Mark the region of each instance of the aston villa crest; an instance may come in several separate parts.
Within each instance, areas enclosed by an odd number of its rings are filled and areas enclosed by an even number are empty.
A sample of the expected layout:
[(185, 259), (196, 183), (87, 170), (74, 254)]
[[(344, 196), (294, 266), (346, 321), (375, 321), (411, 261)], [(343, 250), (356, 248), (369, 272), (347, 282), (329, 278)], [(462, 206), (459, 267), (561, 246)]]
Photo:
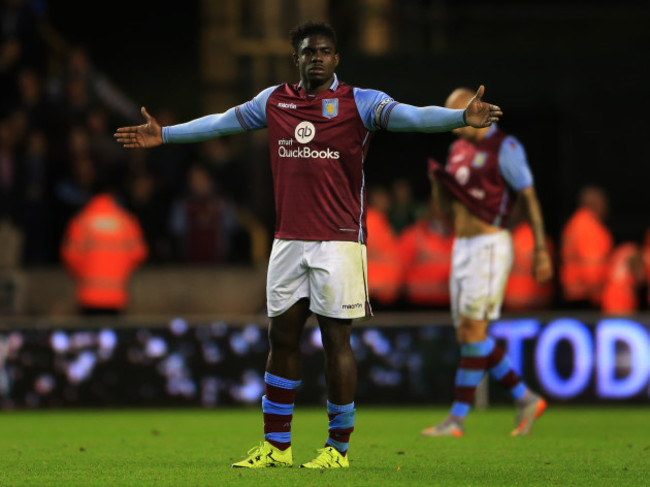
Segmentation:
[(487, 154), (483, 152), (478, 152), (475, 156), (473, 160), (472, 165), (473, 167), (478, 168), (482, 167), (485, 163), (487, 159)]
[(324, 117), (330, 119), (336, 117), (338, 114), (339, 99), (323, 99), (322, 102), (323, 103), (322, 107), (322, 113)]

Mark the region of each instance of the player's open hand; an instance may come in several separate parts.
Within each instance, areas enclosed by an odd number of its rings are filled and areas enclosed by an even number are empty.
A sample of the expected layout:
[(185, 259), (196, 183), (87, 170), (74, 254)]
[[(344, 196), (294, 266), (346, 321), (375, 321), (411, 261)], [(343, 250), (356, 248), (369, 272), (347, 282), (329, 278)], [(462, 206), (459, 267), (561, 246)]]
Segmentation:
[(545, 284), (551, 280), (553, 276), (553, 269), (550, 256), (547, 250), (544, 249), (534, 250), (533, 267), (533, 274), (536, 281), (539, 285)]
[(474, 96), (469, 102), (465, 110), (465, 120), (467, 124), (475, 128), (481, 128), (488, 127), (493, 123), (498, 121), (500, 116), (503, 114), (499, 106), (482, 101), (482, 97), (484, 93), (485, 89), (483, 85), (481, 85)]
[(144, 125), (118, 128), (114, 136), (118, 143), (122, 144), (126, 148), (145, 148), (154, 147), (162, 144), (162, 129), (154, 117), (149, 114), (144, 106), (140, 111), (147, 121)]

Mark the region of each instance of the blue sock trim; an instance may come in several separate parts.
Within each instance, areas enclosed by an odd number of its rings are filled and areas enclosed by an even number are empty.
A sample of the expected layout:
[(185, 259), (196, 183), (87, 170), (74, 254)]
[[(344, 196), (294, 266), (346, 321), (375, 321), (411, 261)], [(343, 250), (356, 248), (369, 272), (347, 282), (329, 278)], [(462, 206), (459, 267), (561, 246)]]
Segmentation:
[(341, 442), (333, 440), (330, 438), (328, 438), (326, 444), (333, 447), (334, 448), (338, 451), (342, 453), (347, 451), (349, 443), (345, 442)]
[(267, 399), (266, 394), (262, 398), (263, 413), (282, 415), (289, 415), (293, 414), (294, 404), (286, 404), (278, 403), (271, 401)]
[(336, 429), (343, 429), (350, 428), (354, 426), (355, 414), (356, 410), (352, 410), (345, 413), (340, 413), (333, 418), (333, 419), (329, 421), (329, 430)]
[(329, 429), (341, 429), (350, 428), (354, 426), (355, 415), (356, 411), (354, 408), (354, 402), (346, 405), (336, 405), (327, 401), (327, 410), (328, 414), (337, 414), (333, 419), (329, 421)]
[(511, 397), (516, 401), (520, 399), (524, 396), (528, 389), (526, 385), (522, 382), (520, 382), (520, 383), (511, 389), (510, 392)]
[(511, 369), (511, 363), (507, 356), (504, 355), (502, 361), (491, 369), (490, 368), (489, 372), (491, 376), (498, 381), (502, 379)]
[(475, 387), (479, 385), (482, 379), (485, 374), (485, 370), (475, 370), (457, 369), (455, 381), (455, 386), (470, 387)]
[(337, 405), (328, 401), (327, 402), (327, 412), (330, 414), (335, 414), (347, 412), (353, 410), (354, 410), (354, 406), (355, 404), (354, 402), (344, 405)]
[(468, 415), (469, 412), (471, 407), (470, 404), (459, 402), (454, 402), (452, 405), (451, 411), (451, 415), (452, 415), (464, 418)]
[(301, 384), (301, 380), (296, 381), (283, 378), (272, 374), (266, 371), (264, 378), (265, 383), (275, 387), (292, 390), (298, 388)]
[(280, 443), (291, 443), (291, 432), (272, 432), (264, 435), (265, 440), (270, 441), (274, 441)]
[(495, 344), (494, 338), (488, 337), (485, 341), (465, 344), (460, 346), (461, 357), (481, 357), (488, 356), (494, 348)]

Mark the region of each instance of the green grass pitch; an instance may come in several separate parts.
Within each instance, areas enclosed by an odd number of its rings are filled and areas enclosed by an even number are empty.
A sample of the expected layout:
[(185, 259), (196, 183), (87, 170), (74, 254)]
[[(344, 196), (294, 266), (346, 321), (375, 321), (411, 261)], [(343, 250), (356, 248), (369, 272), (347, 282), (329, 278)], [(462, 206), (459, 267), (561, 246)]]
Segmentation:
[[(471, 413), (467, 421), (465, 438), (423, 438), (419, 430), (442, 419), (447, 411), (441, 408), (382, 408), (357, 405), (357, 419), (350, 449), (351, 469), (320, 472), (295, 468), (256, 470), (231, 469), (229, 464), (244, 457), (246, 451), (261, 440), (262, 417), (259, 409), (79, 411), (0, 412), (0, 486), (296, 486), (523, 486), (549, 485), (562, 486), (650, 486), (650, 414), (647, 407), (561, 407), (551, 405), (529, 437), (513, 438), (508, 435), (513, 425), (514, 409), (500, 407)], [(293, 443), (295, 465), (310, 460), (326, 439), (327, 420), (324, 408), (298, 408), (294, 416)]]

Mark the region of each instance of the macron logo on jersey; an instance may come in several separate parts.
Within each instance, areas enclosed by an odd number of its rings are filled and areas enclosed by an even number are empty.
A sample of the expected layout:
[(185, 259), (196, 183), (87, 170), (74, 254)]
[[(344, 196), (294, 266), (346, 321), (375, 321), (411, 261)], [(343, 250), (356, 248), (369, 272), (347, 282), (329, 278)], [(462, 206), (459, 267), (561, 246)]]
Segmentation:
[(297, 109), (297, 105), (293, 103), (288, 103), (278, 102), (278, 107), (282, 108), (295, 109), (293, 110)]

